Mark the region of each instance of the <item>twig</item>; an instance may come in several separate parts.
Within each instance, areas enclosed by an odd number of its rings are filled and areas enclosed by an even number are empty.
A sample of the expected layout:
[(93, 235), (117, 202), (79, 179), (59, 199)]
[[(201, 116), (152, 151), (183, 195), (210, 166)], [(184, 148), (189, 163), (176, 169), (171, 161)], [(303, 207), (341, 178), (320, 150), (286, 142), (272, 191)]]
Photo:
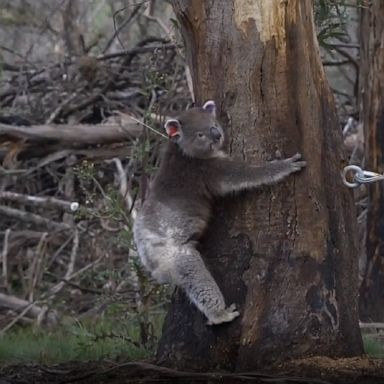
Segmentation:
[(346, 97), (347, 99), (351, 99), (351, 95), (350, 95), (347, 93), (339, 90), (335, 88), (331, 88), (333, 93), (338, 94), (338, 95)]
[(121, 46), (124, 48), (124, 45), (121, 40), (119, 36), (117, 27), (116, 26), (116, 21), (117, 15), (125, 10), (129, 7), (133, 6), (137, 6), (142, 7), (140, 6), (147, 2), (150, 0), (145, 0), (137, 3), (134, 3), (119, 9), (118, 10), (114, 12), (113, 17), (114, 29), (116, 34), (116, 38), (117, 38)]
[(7, 259), (8, 253), (9, 239), (11, 231), (12, 230), (8, 228), (5, 232), (4, 237), (2, 255), (2, 267), (3, 271), (2, 272), (3, 280), (3, 284), (6, 290), (8, 290), (8, 270), (7, 266), (8, 264)]
[(28, 212), (21, 211), (16, 209), (4, 206), (0, 206), (0, 213), (6, 216), (16, 219), (20, 220), (27, 223), (32, 223), (36, 225), (42, 225), (52, 230), (68, 230), (72, 228), (69, 225), (64, 223), (60, 223), (50, 220), (39, 215)]
[(37, 164), (37, 165), (25, 171), (27, 176), (28, 175), (32, 174), (39, 169), (59, 160), (60, 160), (69, 156), (73, 153), (73, 151), (66, 149), (65, 149), (52, 153), (51, 153), (40, 160)]
[(50, 124), (56, 119), (63, 109), (71, 103), (79, 94), (85, 90), (86, 86), (82, 87), (83, 88), (78, 89), (70, 95), (58, 105), (45, 122), (45, 124)]
[(28, 61), (27, 57), (3, 45), (0, 45), (0, 49), (12, 54), (22, 59), (26, 62), (32, 64), (32, 63)]
[(64, 278), (61, 278), (52, 273), (48, 272), (47, 273), (47, 274), (52, 276), (61, 282), (65, 283), (67, 285), (77, 289), (83, 292), (90, 293), (94, 294), (101, 295), (105, 293), (103, 290), (100, 290), (92, 288), (84, 287), (78, 284), (68, 280)]
[[(68, 281), (83, 273), (87, 270), (91, 268), (98, 263), (99, 263), (102, 258), (103, 257), (99, 257), (98, 259), (82, 268), (76, 272), (66, 278), (66, 281)], [(59, 287), (61, 287), (63, 283), (64, 282), (60, 282), (54, 286), (48, 290), (48, 291), (44, 297), (51, 297), (55, 295), (58, 288)]]
[(47, 232), (43, 232), (41, 236), (39, 242), (36, 247), (35, 256), (32, 263), (30, 275), (30, 283), (28, 295), (28, 301), (33, 301), (34, 291), (44, 271), (43, 267), (45, 255), (45, 249), (47, 242), (46, 242), (48, 234)]
[[(0, 335), (3, 335), (26, 314), (27, 314), (30, 309), (34, 307), (35, 302), (32, 303), (30, 303), (18, 314), (19, 315), (14, 318), (0, 331)], [(2, 294), (0, 292), (0, 298)]]
[(29, 170), (23, 169), (6, 169), (0, 166), (0, 174), (5, 175), (18, 175), (26, 173)]
[(103, 54), (108, 51), (111, 46), (117, 37), (119, 40), (119, 32), (129, 24), (134, 18), (141, 8), (143, 4), (143, 2), (135, 7), (129, 16), (116, 28), (116, 24), (115, 19), (117, 14), (116, 12), (113, 16), (114, 24), (114, 32), (113, 36), (109, 39), (103, 50)]
[(56, 197), (45, 197), (26, 195), (21, 194), (13, 192), (3, 191), (5, 192), (0, 192), (0, 200), (2, 199), (11, 201), (15, 201), (24, 204), (29, 204), (37, 206), (45, 205), (43, 206), (49, 206), (62, 209), (66, 211), (73, 212), (79, 208), (79, 204), (76, 202), (70, 202), (55, 198)]
[(132, 220), (136, 220), (137, 213), (135, 209), (134, 208), (134, 201), (128, 189), (128, 177), (125, 172), (122, 164), (121, 160), (117, 158), (113, 158), (111, 161), (115, 164), (117, 171), (118, 175), (119, 189), (120, 195), (123, 197), (127, 211), (131, 213)]
[(65, 275), (65, 279), (69, 279), (72, 275), (73, 273), (77, 255), (78, 250), (79, 246), (79, 234), (77, 228), (74, 232), (73, 244), (71, 252), (70, 260), (67, 271)]
[(119, 51), (107, 54), (100, 55), (95, 58), (100, 61), (101, 61), (124, 56), (135, 55), (141, 53), (145, 53), (152, 52), (158, 50), (169, 50), (177, 48), (178, 47), (174, 44), (169, 43), (167, 44), (150, 46), (136, 47), (129, 50), (127, 50)]
[(357, 59), (348, 52), (336, 46), (334, 46), (337, 52), (342, 56), (349, 60), (354, 67), (357, 73), (359, 73), (359, 64)]
[(8, 62), (1, 61), (0, 64), (2, 70), (4, 71), (17, 72), (28, 71), (28, 69), (23, 66), (16, 66), (12, 64), (6, 63)]
[(351, 48), (360, 49), (360, 44), (356, 43), (343, 43), (339, 42), (341, 43), (327, 43), (327, 45), (328, 45), (335, 48), (340, 48), (338, 47), (345, 48)]
[[(64, 278), (68, 281), (71, 277), (73, 274), (75, 264), (77, 256), (77, 254), (79, 246), (79, 236), (77, 228), (74, 232), (72, 250), (71, 249), (70, 261), (69, 261), (67, 270)], [(60, 281), (52, 290), (52, 294), (56, 294), (64, 287), (65, 283), (64, 281)]]
[(124, 117), (124, 118), (128, 118), (142, 125), (147, 128), (151, 131), (158, 135), (162, 136), (164, 138), (168, 139), (168, 137), (164, 134), (160, 132), (154, 128), (141, 121), (130, 115), (123, 113), (119, 111), (114, 111), (118, 114)]
[(72, 233), (71, 233), (68, 238), (64, 241), (56, 251), (49, 262), (48, 261), (47, 269), (49, 269), (55, 261), (56, 259), (64, 249), (70, 242), (73, 238), (74, 234)]
[[(177, 50), (177, 52), (180, 56), (185, 62), (185, 58), (182, 51), (180, 50), (181, 46), (177, 44), (175, 36), (175, 34), (171, 32), (171, 31), (161, 19), (157, 17), (153, 17), (150, 12), (150, 8), (148, 8), (148, 10), (147, 14), (144, 14), (148, 19), (157, 23), (163, 30), (170, 40), (175, 46)], [(188, 90), (189, 90), (192, 101), (195, 102), (195, 97), (194, 93), (192, 77), (190, 69), (188, 64), (185, 64), (185, 73), (187, 82)]]
[(331, 61), (324, 61), (321, 63), (325, 66), (339, 66), (343, 65), (352, 64), (350, 60), (349, 59), (347, 60)]
[[(23, 317), (31, 308), (33, 309), (36, 303), (40, 302), (43, 300), (48, 299), (56, 295), (55, 290), (63, 283), (61, 282), (52, 287), (47, 291), (43, 293), (39, 299), (35, 300), (27, 305), (19, 315), (15, 318), (0, 331), (0, 334), (4, 334), (7, 331)], [(74, 278), (92, 267), (98, 263), (99, 263), (102, 258), (103, 257), (99, 257), (98, 259), (79, 270), (71, 275), (67, 280)], [(0, 304), (2, 298), (7, 296), (0, 293)], [(21, 299), (15, 298), (17, 301)], [(25, 301), (22, 302), (26, 303)]]

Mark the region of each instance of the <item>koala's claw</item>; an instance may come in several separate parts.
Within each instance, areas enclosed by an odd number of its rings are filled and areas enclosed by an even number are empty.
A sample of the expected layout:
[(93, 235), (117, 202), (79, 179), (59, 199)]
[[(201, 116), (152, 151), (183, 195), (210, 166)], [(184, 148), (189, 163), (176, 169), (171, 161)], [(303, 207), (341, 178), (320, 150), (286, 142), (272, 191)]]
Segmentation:
[(299, 153), (294, 154), (292, 157), (285, 160), (289, 165), (292, 172), (295, 172), (300, 170), (306, 166), (306, 162), (304, 161), (297, 161), (300, 160), (302, 157), (303, 156)]
[(302, 158), (302, 155), (300, 153), (296, 153), (296, 154), (289, 158), (287, 158), (283, 161), (290, 163), (292, 163), (296, 162)]
[(233, 303), (228, 307), (221, 312), (217, 314), (217, 313), (208, 319), (207, 324), (208, 325), (213, 325), (220, 324), (226, 322), (230, 322), (240, 315), (240, 312), (236, 310), (236, 304)]

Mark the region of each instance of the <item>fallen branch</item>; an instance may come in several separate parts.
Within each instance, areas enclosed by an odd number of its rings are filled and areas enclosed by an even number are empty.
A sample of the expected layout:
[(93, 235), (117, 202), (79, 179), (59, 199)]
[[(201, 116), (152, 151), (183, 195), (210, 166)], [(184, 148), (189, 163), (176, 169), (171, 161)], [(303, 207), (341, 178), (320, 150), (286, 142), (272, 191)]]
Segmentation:
[(361, 329), (368, 329), (372, 328), (379, 329), (384, 329), (384, 323), (380, 323), (376, 322), (372, 323), (366, 323), (360, 322), (359, 325)]
[(54, 207), (62, 209), (69, 212), (75, 212), (79, 208), (79, 204), (76, 202), (70, 202), (59, 199), (52, 197), (45, 197), (26, 195), (21, 194), (13, 192), (9, 192), (5, 191), (6, 192), (0, 192), (0, 201), (1, 199), (18, 202), (24, 204), (28, 204), (36, 206), (41, 206), (41, 205)]
[[(56, 295), (56, 292), (59, 287), (61, 287), (62, 282), (60, 282), (52, 287), (47, 291), (42, 294), (40, 298), (33, 301), (29, 303), (25, 301), (12, 296), (11, 297), (17, 299), (15, 300), (7, 301), (6, 298), (10, 296), (8, 296), (0, 293), (0, 306), (1, 304), (1, 297), (3, 297), (5, 302), (16, 302), (20, 303), (22, 302), (27, 304), (17, 317), (11, 320), (0, 332), (0, 334), (4, 334), (6, 332), (23, 317), (33, 308), (36, 307), (37, 303), (47, 299), (51, 298)], [(102, 258), (103, 257), (99, 257), (98, 259), (82, 268), (76, 272), (75, 272), (66, 279), (68, 281), (83, 273), (94, 266), (99, 263)], [(54, 323), (58, 320), (55, 312), (50, 312), (54, 317)], [(41, 310), (46, 311), (46, 307), (39, 309)]]
[(123, 125), (111, 124), (85, 125), (40, 125), (25, 127), (0, 124), (0, 135), (9, 135), (18, 138), (27, 139), (37, 141), (49, 141), (53, 140), (73, 144), (102, 144), (116, 142), (126, 141), (131, 138), (140, 136), (143, 130), (141, 124), (136, 121), (132, 121)]
[[(45, 309), (36, 305), (32, 302), (27, 301), (11, 295), (7, 295), (0, 292), (0, 307), (4, 307), (10, 309), (19, 313), (23, 313), (23, 316), (27, 316), (31, 318), (38, 318), (41, 314), (41, 312)], [(56, 314), (53, 312), (47, 314), (47, 319), (49, 322), (53, 322), (57, 321)]]
[(2, 255), (2, 270), (3, 268), (2, 274), (3, 280), (3, 284), (6, 290), (8, 290), (8, 255), (9, 239), (11, 231), (8, 227), (5, 232), (4, 237)]
[(69, 225), (64, 223), (60, 223), (50, 220), (39, 215), (28, 212), (26, 212), (12, 208), (4, 206), (0, 206), (0, 214), (16, 219), (20, 220), (27, 223), (31, 223), (37, 225), (42, 225), (52, 230), (68, 230), (73, 228)]

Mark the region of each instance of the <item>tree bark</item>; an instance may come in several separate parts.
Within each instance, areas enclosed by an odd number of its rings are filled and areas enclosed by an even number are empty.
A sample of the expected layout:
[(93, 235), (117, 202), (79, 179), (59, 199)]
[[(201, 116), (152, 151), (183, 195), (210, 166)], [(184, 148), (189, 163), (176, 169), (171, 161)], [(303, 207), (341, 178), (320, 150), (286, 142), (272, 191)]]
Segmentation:
[[(366, 168), (375, 172), (384, 173), (384, 3), (380, 1), (374, 1), (362, 9), (360, 62), (361, 104), (360, 116), (364, 126), (365, 142), (365, 160)], [(360, 316), (363, 321), (384, 321), (384, 315), (384, 190), (384, 186), (382, 182), (373, 184), (368, 187), (369, 195), (369, 202), (367, 220), (366, 250), (367, 254), (363, 279), (360, 289)]]
[(362, 353), (361, 335), (358, 326), (357, 303), (358, 281), (355, 212), (351, 193), (341, 183), (340, 170), (346, 164), (332, 96), (321, 64), (314, 27), (311, 1), (234, 0), (226, 2), (215, 0), (174, 0), (173, 4), (185, 39), (194, 85), (196, 100), (215, 99), (218, 105), (221, 121), (226, 128), (230, 155), (252, 162), (272, 160), (277, 149), (286, 157), (300, 151), (307, 162), (307, 170), (274, 187), (242, 194), (218, 202), (217, 211), (201, 247), (206, 263), (222, 289), (228, 305), (235, 301), (240, 307), (242, 317), (229, 324), (210, 327), (205, 325), (205, 319), (187, 300), (182, 292), (176, 292), (166, 319), (158, 351), (159, 362), (179, 368), (198, 369), (255, 369), (271, 362), (317, 354), (331, 356), (350, 356)]

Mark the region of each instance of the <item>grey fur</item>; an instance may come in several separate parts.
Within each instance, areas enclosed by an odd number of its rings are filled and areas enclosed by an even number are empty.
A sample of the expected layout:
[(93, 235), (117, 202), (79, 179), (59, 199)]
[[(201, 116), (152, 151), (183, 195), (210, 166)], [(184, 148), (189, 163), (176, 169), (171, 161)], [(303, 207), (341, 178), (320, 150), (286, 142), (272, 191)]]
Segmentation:
[(167, 121), (165, 128), (171, 139), (164, 154), (160, 168), (151, 186), (149, 195), (137, 217), (134, 227), (134, 237), (142, 263), (151, 273), (154, 278), (163, 283), (173, 283), (183, 288), (190, 299), (207, 318), (209, 324), (217, 324), (231, 321), (240, 314), (233, 303), (227, 308), (220, 289), (206, 267), (196, 247), (197, 242), (205, 230), (211, 214), (211, 207), (215, 197), (242, 190), (254, 188), (264, 185), (270, 185), (280, 181), (290, 174), (298, 171), (305, 167), (305, 162), (300, 160), (301, 156), (297, 154), (288, 159), (272, 161), (260, 166), (253, 166), (229, 158), (221, 151), (224, 139), (223, 131), (215, 116), (215, 106), (213, 101), (209, 101), (201, 108), (193, 108), (181, 114), (178, 118)]

